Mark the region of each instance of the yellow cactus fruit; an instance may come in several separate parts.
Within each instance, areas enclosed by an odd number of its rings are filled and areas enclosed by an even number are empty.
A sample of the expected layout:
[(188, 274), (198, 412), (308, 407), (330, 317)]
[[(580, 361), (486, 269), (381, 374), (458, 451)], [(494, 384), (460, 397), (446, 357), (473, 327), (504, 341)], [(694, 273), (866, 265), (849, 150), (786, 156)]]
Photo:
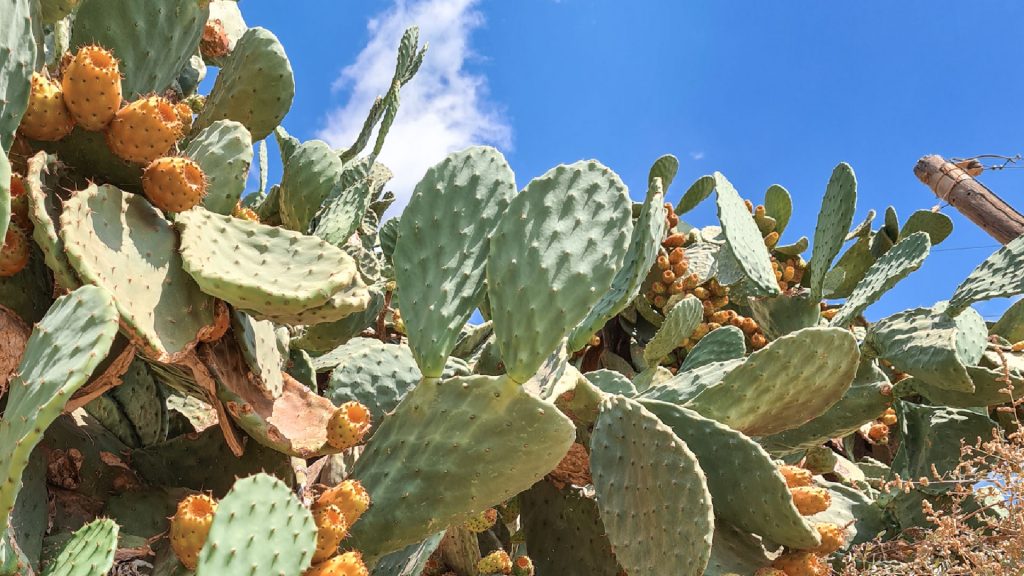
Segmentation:
[(512, 575), (515, 576), (534, 576), (535, 570), (532, 560), (527, 556), (518, 556), (513, 560)]
[(513, 565), (508, 553), (503, 550), (498, 550), (489, 554), (477, 562), (476, 566), (478, 573), (482, 575), (497, 574), (502, 574), (506, 575), (511, 574)]
[(344, 450), (359, 444), (369, 430), (371, 423), (371, 417), (367, 407), (355, 401), (350, 401), (341, 405), (330, 418), (327, 427), (327, 442), (335, 449)]
[(1019, 352), (1024, 351), (1024, 340), (1012, 344), (1011, 349), (1012, 352)]
[(764, 239), (764, 245), (770, 249), (775, 247), (779, 240), (780, 236), (778, 232), (773, 231), (767, 235)]
[(27, 138), (44, 141), (54, 141), (59, 140), (68, 135), (74, 127), (74, 122), (65, 104), (61, 87), (59, 83), (35, 71), (31, 78), (30, 93), (28, 105), (18, 130)]
[(355, 551), (349, 551), (329, 559), (324, 562), (314, 565), (304, 573), (304, 576), (369, 576), (369, 572), (363, 561), (359, 552)]
[(898, 422), (898, 418), (896, 413), (894, 409), (890, 407), (884, 412), (880, 419), (881, 423), (885, 424), (887, 426), (895, 426)]
[(231, 215), (236, 218), (247, 220), (259, 223), (260, 221), (258, 216), (251, 208), (243, 207), (239, 201), (233, 210)]
[(791, 465), (781, 465), (778, 469), (785, 479), (787, 486), (791, 488), (806, 486), (810, 486), (812, 482), (812, 475), (810, 471), (800, 467)]
[(9, 226), (3, 244), (0, 248), (0, 277), (9, 277), (18, 274), (29, 263), (30, 250), (28, 237), (17, 224), (12, 222)]
[(331, 505), (315, 510), (314, 519), (317, 526), (317, 543), (312, 562), (317, 563), (327, 559), (334, 555), (338, 550), (340, 543), (348, 534), (348, 524), (341, 510), (337, 506)]
[(754, 350), (759, 350), (763, 348), (767, 345), (767, 339), (762, 333), (756, 333), (750, 336), (751, 345)]
[(773, 562), (773, 567), (783, 571), (786, 576), (826, 576), (829, 572), (829, 568), (822, 558), (809, 552), (803, 551), (786, 552)]
[(166, 212), (180, 212), (188, 210), (201, 203), (206, 191), (206, 178), (200, 166), (190, 159), (182, 157), (162, 157), (151, 162), (144, 171), (142, 179), (143, 191), (152, 204)]
[(481, 533), (490, 529), (495, 523), (497, 519), (497, 510), (493, 508), (489, 508), (471, 518), (464, 523), (464, 527), (470, 531), (476, 533)]
[(886, 424), (879, 422), (875, 422), (870, 425), (867, 435), (871, 441), (877, 444), (887, 444), (889, 440), (889, 428)]
[(166, 154), (183, 134), (183, 126), (173, 104), (165, 98), (157, 96), (150, 96), (132, 102), (118, 111), (105, 132), (108, 146), (113, 153), (126, 161), (147, 164)]
[(190, 570), (196, 569), (198, 555), (206, 540), (217, 506), (216, 501), (204, 494), (195, 494), (184, 498), (178, 505), (176, 514), (171, 520), (169, 534), (171, 547), (183, 565)]
[(81, 47), (65, 68), (62, 77), (62, 85), (65, 103), (69, 112), (79, 126), (90, 131), (100, 131), (106, 128), (114, 118), (121, 104), (122, 94), (121, 78), (117, 59), (107, 50), (99, 46), (88, 45)]
[(182, 125), (182, 133), (188, 132), (191, 128), (193, 120), (193, 112), (190, 106), (184, 102), (179, 102), (174, 106), (175, 113)]
[(821, 539), (821, 544), (816, 548), (812, 550), (815, 553), (827, 556), (839, 550), (844, 546), (846, 537), (843, 529), (839, 526), (833, 523), (823, 523), (815, 526), (816, 529)]
[(349, 528), (364, 514), (371, 504), (370, 496), (357, 480), (345, 480), (336, 486), (328, 489), (320, 495), (315, 504), (316, 508), (331, 506), (336, 506), (344, 516)]
[(225, 57), (228, 53), (231, 46), (224, 24), (218, 19), (211, 19), (206, 24), (203, 31), (200, 42), (200, 51), (203, 58), (209, 59)]
[(790, 492), (795, 506), (801, 515), (806, 516), (814, 515), (827, 509), (831, 503), (831, 495), (825, 488), (810, 486), (791, 487)]

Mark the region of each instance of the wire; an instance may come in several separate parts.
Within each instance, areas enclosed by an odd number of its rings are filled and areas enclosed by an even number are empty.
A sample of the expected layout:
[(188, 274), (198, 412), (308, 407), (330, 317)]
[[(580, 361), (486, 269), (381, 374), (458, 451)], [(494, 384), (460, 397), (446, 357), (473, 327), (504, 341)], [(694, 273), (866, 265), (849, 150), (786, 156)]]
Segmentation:
[(933, 249), (932, 252), (955, 251), (975, 250), (984, 249), (992, 249), (1002, 247), (998, 243), (993, 245), (969, 246), (962, 247), (940, 248)]

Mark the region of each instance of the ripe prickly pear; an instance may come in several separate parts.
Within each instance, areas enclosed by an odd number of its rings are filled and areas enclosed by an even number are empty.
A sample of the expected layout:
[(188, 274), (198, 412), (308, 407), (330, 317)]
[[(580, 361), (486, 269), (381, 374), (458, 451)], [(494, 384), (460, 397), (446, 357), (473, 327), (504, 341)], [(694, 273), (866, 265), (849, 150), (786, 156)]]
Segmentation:
[(314, 514), (314, 519), (318, 529), (316, 549), (313, 558), (314, 563), (326, 560), (337, 552), (339, 544), (348, 535), (348, 524), (341, 510), (337, 506), (331, 505), (318, 509)]
[(470, 531), (476, 533), (481, 533), (487, 531), (495, 524), (498, 515), (496, 509), (492, 508), (488, 508), (465, 522), (464, 527)]
[(890, 429), (885, 423), (879, 422), (874, 422), (869, 427), (867, 435), (871, 441), (877, 444), (887, 444), (889, 440), (889, 435)]
[(322, 493), (315, 503), (315, 508), (331, 506), (336, 506), (344, 516), (349, 527), (355, 523), (369, 507), (371, 502), (369, 494), (357, 480), (345, 480), (336, 486), (328, 489)]
[(206, 181), (204, 173), (197, 163), (185, 157), (162, 157), (151, 162), (144, 171), (142, 179), (143, 189), (151, 203), (165, 212), (181, 212), (191, 209), (202, 201), (206, 191)]
[(217, 505), (216, 501), (204, 494), (195, 494), (187, 497), (180, 502), (170, 525), (170, 543), (173, 550), (183, 565), (191, 570), (195, 570), (199, 553), (206, 541)]
[(59, 83), (35, 71), (31, 78), (31, 88), (28, 105), (18, 130), (25, 136), (33, 140), (52, 141), (59, 140), (68, 135), (74, 127), (74, 122), (65, 104), (61, 87)]
[(18, 225), (12, 222), (8, 228), (3, 244), (0, 248), (0, 277), (8, 277), (13, 276), (23, 270), (29, 261), (30, 254), (29, 241), (27, 236)]
[(134, 101), (118, 111), (107, 129), (106, 138), (108, 146), (113, 153), (126, 161), (147, 164), (167, 153), (183, 133), (183, 126), (173, 104), (165, 98), (157, 96), (151, 96)]
[(355, 551), (349, 551), (334, 557), (312, 567), (305, 572), (303, 576), (369, 576), (369, 572), (362, 560), (360, 553)]
[(845, 534), (843, 529), (839, 526), (833, 523), (821, 523), (815, 527), (821, 538), (821, 544), (812, 551), (826, 556), (841, 549), (845, 543)]
[(506, 575), (511, 574), (513, 565), (512, 561), (507, 552), (503, 550), (498, 550), (491, 553), (479, 560), (476, 566), (478, 573), (482, 575), (497, 574), (502, 574)]
[(813, 486), (801, 486), (790, 489), (794, 504), (801, 515), (808, 516), (821, 512), (827, 509), (831, 503), (831, 495), (826, 489)]
[(357, 401), (350, 401), (341, 405), (330, 418), (327, 427), (327, 441), (334, 449), (343, 450), (356, 446), (361, 442), (371, 426), (371, 418), (368, 409)]
[(191, 128), (193, 120), (193, 112), (190, 106), (184, 102), (180, 102), (175, 105), (175, 112), (182, 125), (182, 129), (183, 133), (188, 132)]
[(779, 472), (783, 475), (788, 487), (792, 488), (811, 485), (812, 479), (812, 474), (807, 470), (798, 466), (788, 465), (783, 465), (778, 467)]
[(534, 576), (535, 570), (531, 559), (527, 556), (519, 556), (513, 560), (512, 575), (515, 576)]
[(898, 422), (898, 417), (894, 409), (890, 407), (886, 409), (886, 410), (880, 418), (879, 421), (887, 426), (895, 426)]
[(231, 215), (236, 218), (247, 220), (259, 223), (260, 221), (258, 216), (251, 208), (243, 207), (239, 201), (233, 210)]
[(220, 58), (228, 54), (230, 46), (228, 36), (225, 28), (220, 19), (211, 19), (205, 25), (200, 42), (200, 51), (203, 58), (208, 59)]
[(86, 130), (93, 131), (100, 131), (106, 128), (112, 120), (120, 107), (122, 95), (121, 78), (117, 59), (107, 50), (99, 46), (89, 45), (80, 48), (64, 70), (62, 81), (65, 104), (77, 124)]
[(826, 576), (829, 572), (829, 568), (822, 558), (809, 552), (803, 551), (792, 551), (784, 554), (778, 558), (773, 563), (773, 567), (783, 571), (788, 576)]

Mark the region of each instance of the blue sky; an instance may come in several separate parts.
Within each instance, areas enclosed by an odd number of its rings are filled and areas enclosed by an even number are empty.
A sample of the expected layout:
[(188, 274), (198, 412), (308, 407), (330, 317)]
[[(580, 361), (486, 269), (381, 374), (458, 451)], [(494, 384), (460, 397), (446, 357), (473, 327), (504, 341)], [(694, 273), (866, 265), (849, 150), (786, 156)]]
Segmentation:
[[(971, 6), (950, 2), (849, 3), (744, 1), (699, 3), (607, 0), (409, 0), (405, 1), (245, 0), (239, 4), (249, 25), (271, 28), (285, 45), (296, 75), (297, 95), (284, 126), (301, 139), (322, 138), (340, 147), (349, 143), (373, 96), (387, 89), (398, 38), (406, 24), (418, 23), (431, 47), (421, 74), (403, 92), (403, 106), (381, 159), (397, 173), (392, 189), (406, 196), (425, 169), (449, 152), (474, 143), (494, 144), (505, 153), (521, 185), (559, 163), (594, 157), (616, 170), (639, 198), (652, 160), (667, 152), (681, 159), (680, 173), (668, 196), (676, 201), (693, 179), (716, 170), (722, 171), (743, 195), (759, 202), (770, 183), (783, 184), (795, 198), (795, 214), (783, 242), (811, 235), (821, 196), (834, 164), (844, 160), (853, 166), (859, 181), (858, 222), (871, 207), (880, 213), (891, 203), (904, 221), (914, 210), (931, 208), (938, 201), (911, 173), (916, 159), (928, 153), (965, 157), (983, 153), (1024, 153), (1024, 122), (1016, 107), (1024, 100), (1024, 77), (1016, 65), (1024, 19), (1024, 2), (990, 1)], [(960, 280), (995, 248), (997, 243), (948, 207), (956, 226), (953, 234), (919, 269), (870, 310), (871, 318), (948, 298)], [(980, 179), (1009, 201), (1024, 209), (1024, 170), (985, 173)], [(712, 201), (686, 219), (701, 226), (715, 222)], [(999, 315), (1005, 301), (977, 306), (989, 320)], [(271, 182), (280, 171), (272, 165)]]

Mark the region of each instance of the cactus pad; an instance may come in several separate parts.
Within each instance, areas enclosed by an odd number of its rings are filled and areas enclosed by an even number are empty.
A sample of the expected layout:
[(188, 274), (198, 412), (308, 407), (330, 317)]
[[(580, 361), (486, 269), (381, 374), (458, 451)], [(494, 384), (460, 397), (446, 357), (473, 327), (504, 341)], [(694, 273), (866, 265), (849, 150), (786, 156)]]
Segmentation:
[(704, 309), (700, 300), (691, 295), (681, 300), (669, 310), (664, 322), (644, 349), (644, 359), (650, 364), (656, 365), (666, 356), (679, 346), (681, 341), (689, 337), (701, 322), (703, 318)]
[(230, 215), (238, 202), (243, 192), (253, 157), (252, 140), (249, 133), (242, 124), (229, 120), (223, 120), (214, 122), (191, 139), (183, 152), (188, 157), (197, 162), (206, 178), (206, 194), (201, 204), (208, 210), (216, 213)]
[(754, 292), (771, 296), (779, 293), (778, 283), (775, 278), (767, 248), (754, 220), (738, 193), (729, 181), (721, 173), (715, 172), (714, 177), (717, 194), (718, 216), (721, 222), (724, 235), (739, 267), (752, 284), (751, 288)]
[(47, 565), (44, 576), (94, 576), (107, 573), (113, 565), (118, 541), (119, 526), (110, 519), (98, 519), (80, 528), (67, 543), (56, 559)]
[(994, 253), (974, 269), (958, 287), (950, 300), (948, 313), (955, 316), (975, 302), (996, 298), (1013, 296), (1024, 293), (1024, 274), (1021, 274), (1021, 267), (1024, 262), (1024, 235), (1008, 243)]
[(705, 175), (696, 180), (687, 190), (675, 208), (676, 215), (682, 215), (693, 209), (702, 202), (715, 190), (716, 184), (715, 176)]
[(389, 412), (394, 410), (404, 396), (420, 382), (421, 375), (409, 349), (403, 345), (386, 344), (375, 339), (357, 338), (333, 351), (331, 356), (339, 360), (332, 373), (323, 394), (337, 406), (349, 401), (357, 401), (365, 405), (370, 411), (372, 424), (375, 429)]
[(687, 354), (680, 368), (680, 372), (692, 370), (710, 363), (743, 358), (746, 351), (744, 336), (741, 330), (734, 326), (724, 326), (709, 333), (696, 344)]
[[(488, 147), (474, 147), (448, 156), (445, 160), (431, 167), (416, 187), (400, 221), (398, 238), (393, 257), (396, 278), (402, 295), (402, 317), (405, 323), (410, 347), (425, 377), (438, 378), (461, 330), (483, 295), (485, 266), (491, 246), (489, 240), (516, 192), (514, 176), (503, 156), (495, 149)], [(515, 248), (496, 245), (493, 249), (510, 251)]]
[(839, 252), (850, 228), (856, 207), (856, 179), (852, 169), (847, 163), (840, 163), (833, 171), (826, 189), (819, 214), (814, 237), (812, 257), (809, 264), (810, 272), (809, 286), (811, 291), (811, 299), (817, 301), (822, 297), (825, 278), (833, 260)]
[(10, 150), (16, 130), (27, 107), (30, 93), (30, 79), (36, 66), (36, 46), (33, 36), (33, 2), (29, 0), (16, 0), (6, 5), (5, 16), (0, 22), (0, 51), (6, 55), (0, 62), (0, 148), (5, 152)]
[(847, 326), (869, 306), (888, 290), (912, 272), (918, 269), (929, 253), (931, 245), (927, 234), (923, 232), (916, 232), (902, 240), (869, 267), (863, 279), (856, 286), (853, 291), (831, 321), (831, 325), (839, 327)]
[(244, 312), (232, 311), (233, 334), (247, 363), (256, 379), (256, 385), (260, 387), (265, 395), (271, 398), (280, 396), (283, 385), (282, 370), (284, 360), (278, 345), (273, 323), (265, 320), (261, 321), (256, 320)]
[(32, 232), (33, 238), (42, 251), (46, 265), (52, 272), (57, 283), (64, 288), (71, 289), (77, 288), (80, 284), (76, 274), (68, 261), (63, 242), (58, 231), (61, 203), (54, 190), (43, 180), (51, 165), (50, 161), (45, 152), (41, 152), (28, 161), (28, 169), (25, 181), (29, 205), (29, 217), (34, 225)]

